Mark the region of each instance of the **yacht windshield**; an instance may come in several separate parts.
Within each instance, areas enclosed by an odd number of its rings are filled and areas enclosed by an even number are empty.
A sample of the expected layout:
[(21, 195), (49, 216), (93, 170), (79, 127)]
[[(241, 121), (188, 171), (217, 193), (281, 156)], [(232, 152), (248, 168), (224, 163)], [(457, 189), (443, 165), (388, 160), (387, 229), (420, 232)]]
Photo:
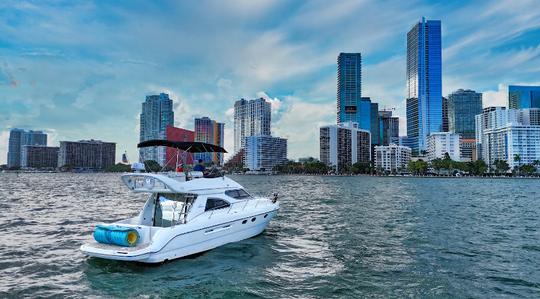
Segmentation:
[(187, 215), (193, 203), (196, 198), (196, 194), (183, 194), (179, 193), (171, 194), (164, 194), (160, 193), (156, 195), (154, 221), (154, 226), (161, 227), (169, 227), (178, 224), (186, 223), (185, 222)]
[(236, 199), (245, 199), (252, 198), (252, 196), (243, 189), (237, 189), (233, 190), (229, 190), (225, 191), (225, 193), (226, 195)]

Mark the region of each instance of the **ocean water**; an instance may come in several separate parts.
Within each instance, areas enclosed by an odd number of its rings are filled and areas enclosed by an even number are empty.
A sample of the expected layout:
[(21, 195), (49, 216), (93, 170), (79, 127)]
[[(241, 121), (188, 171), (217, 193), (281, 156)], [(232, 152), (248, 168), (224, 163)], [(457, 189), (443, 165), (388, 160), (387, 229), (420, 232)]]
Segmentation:
[(423, 297), (475, 297), (479, 298), (508, 297), (540, 297), (540, 180), (518, 179), (464, 179), (365, 177), (269, 176), (233, 176), (252, 193), (264, 195), (276, 191), (281, 195), (281, 210), (262, 235), (240, 242), (226, 245), (199, 255), (154, 266), (117, 262), (84, 257), (79, 250), (80, 244), (91, 239), (94, 223), (111, 221), (134, 216), (142, 206), (146, 198), (132, 193), (122, 186), (117, 174), (0, 174), (0, 297), (103, 297), (158, 298), (162, 297), (191, 298), (268, 298)]

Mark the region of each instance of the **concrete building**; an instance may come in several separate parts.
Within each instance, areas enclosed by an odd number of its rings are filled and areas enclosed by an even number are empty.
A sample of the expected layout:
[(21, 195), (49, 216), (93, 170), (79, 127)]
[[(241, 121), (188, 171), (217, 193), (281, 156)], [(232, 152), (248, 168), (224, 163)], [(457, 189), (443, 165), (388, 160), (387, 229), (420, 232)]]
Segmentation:
[(442, 99), (442, 132), (449, 132), (449, 112), (448, 108), (449, 102), (448, 98), (444, 97)]
[(457, 161), (461, 161), (460, 154), (460, 138), (459, 134), (452, 133), (448, 132), (434, 132), (428, 136), (427, 143), (427, 160), (430, 161), (438, 158), (443, 159), (447, 152), (452, 160)]
[(271, 135), (271, 103), (267, 102), (264, 98), (258, 98), (260, 99), (248, 100), (242, 99), (235, 102), (234, 107), (234, 152), (236, 153), (245, 146), (245, 137), (263, 135)]
[[(220, 123), (207, 117), (200, 118), (195, 118), (195, 129), (194, 133), (196, 142), (202, 142), (220, 146), (223, 147), (224, 145), (224, 123)], [(223, 165), (223, 153), (195, 153), (195, 159), (197, 160), (201, 159), (206, 163), (213, 163), (217, 165)]]
[(371, 136), (370, 131), (359, 129), (357, 123), (349, 122), (336, 125), (331, 125), (320, 127), (320, 161), (334, 168), (337, 173), (358, 162), (370, 163), (371, 159)]
[[(488, 165), (493, 166), (496, 160), (505, 160), (511, 168), (525, 164), (531, 164), (535, 161), (540, 159), (540, 108), (520, 109), (507, 109), (504, 107), (490, 107), (484, 109), (482, 113), (476, 116), (476, 127), (477, 153)], [(515, 161), (515, 156), (519, 156), (520, 161)]]
[(116, 145), (115, 143), (105, 142), (98, 140), (81, 140), (79, 141), (60, 141), (60, 146), (58, 156), (58, 167), (61, 168), (79, 169), (92, 170), (102, 170), (110, 166), (115, 164)]
[(244, 166), (252, 171), (271, 171), (275, 166), (283, 164), (287, 162), (287, 139), (277, 137), (273, 137), (269, 135), (261, 135), (257, 136), (249, 136), (245, 138), (245, 149)]
[(476, 139), (472, 138), (467, 139), (461, 138), (460, 141), (460, 158), (462, 162), (467, 162), (476, 161), (477, 159), (476, 143)]
[(401, 146), (395, 144), (391, 144), (387, 146), (375, 146), (375, 167), (383, 169), (386, 171), (394, 172), (398, 172), (407, 169), (408, 164), (411, 159), (411, 150), (409, 147)]
[[(174, 169), (177, 165), (177, 159), (179, 164), (185, 163), (189, 165), (193, 164), (193, 154), (172, 148), (166, 147), (166, 167)], [(187, 129), (179, 128), (172, 126), (167, 126), (166, 131), (166, 138), (168, 141), (187, 142), (191, 142), (195, 141), (195, 132)]]
[(422, 154), (427, 148), (427, 136), (435, 132), (441, 132), (443, 129), (442, 108), (442, 58), (441, 35), (441, 22), (438, 20), (426, 20), (423, 18), (407, 33), (407, 65), (406, 69), (407, 89), (407, 135), (414, 142), (412, 150), (414, 155)]
[(512, 109), (535, 108), (540, 108), (540, 86), (524, 86), (510, 85), (509, 88), (508, 101), (509, 99), (509, 108)]
[[(152, 95), (146, 96), (146, 100), (142, 105), (142, 111), (140, 115), (140, 142), (155, 139), (166, 139), (166, 127), (174, 125), (174, 120), (173, 103), (168, 94), (161, 93), (158, 95)], [(166, 161), (166, 147), (147, 147), (139, 149), (140, 160), (154, 160), (163, 166)]]
[(22, 152), (25, 145), (36, 145), (47, 146), (47, 135), (41, 131), (26, 130), (14, 128), (10, 132), (8, 144), (7, 163), (7, 168), (17, 168), (22, 166)]
[(21, 164), (21, 168), (44, 169), (52, 169), (57, 168), (58, 162), (58, 157), (59, 147), (49, 147), (42, 145), (23, 145)]
[(380, 144), (385, 146), (389, 145), (393, 143), (395, 144), (399, 144), (399, 117), (392, 117), (392, 111), (388, 110), (386, 111), (379, 111), (379, 120), (380, 126), (379, 124), (380, 132)]

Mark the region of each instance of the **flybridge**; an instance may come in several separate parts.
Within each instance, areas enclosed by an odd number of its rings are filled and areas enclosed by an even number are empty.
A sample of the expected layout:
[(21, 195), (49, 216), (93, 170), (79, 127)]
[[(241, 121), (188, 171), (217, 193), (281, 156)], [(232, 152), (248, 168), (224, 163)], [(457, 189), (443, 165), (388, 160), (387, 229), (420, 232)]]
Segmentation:
[(140, 173), (126, 174), (122, 176), (122, 180), (129, 189), (135, 192), (158, 193), (193, 193), (202, 194), (211, 193), (220, 190), (225, 190), (239, 188), (243, 188), (239, 184), (227, 177), (213, 178), (203, 178), (201, 172), (192, 172), (187, 174), (194, 179), (186, 181), (184, 173), (172, 173), (162, 173), (158, 174), (146, 173)]

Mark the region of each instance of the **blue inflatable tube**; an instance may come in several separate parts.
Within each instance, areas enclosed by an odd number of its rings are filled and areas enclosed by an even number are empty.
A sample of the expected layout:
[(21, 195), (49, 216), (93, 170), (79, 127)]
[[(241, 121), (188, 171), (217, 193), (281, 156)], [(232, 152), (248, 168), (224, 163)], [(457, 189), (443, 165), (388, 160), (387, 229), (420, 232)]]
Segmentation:
[(119, 246), (128, 247), (135, 246), (139, 239), (139, 235), (136, 229), (127, 227), (123, 227), (116, 225), (97, 225), (94, 231), (93, 236), (95, 240), (99, 243), (115, 245)]

